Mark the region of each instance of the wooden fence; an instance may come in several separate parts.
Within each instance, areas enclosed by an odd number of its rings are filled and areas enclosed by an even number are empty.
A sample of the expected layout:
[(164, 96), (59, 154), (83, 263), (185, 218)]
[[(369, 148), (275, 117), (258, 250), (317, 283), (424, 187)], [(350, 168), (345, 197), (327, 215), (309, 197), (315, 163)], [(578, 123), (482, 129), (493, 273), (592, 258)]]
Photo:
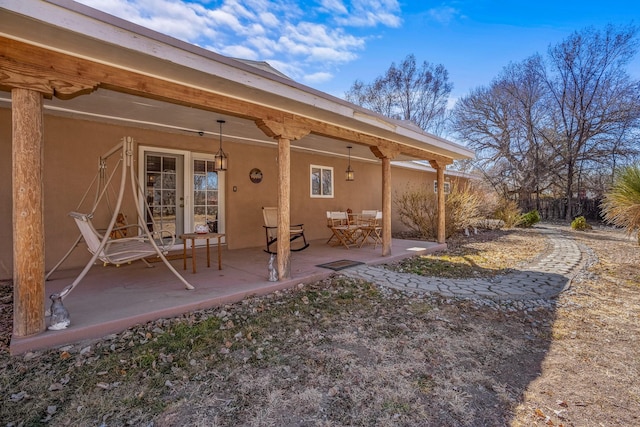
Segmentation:
[[(602, 199), (593, 199), (584, 198), (580, 199), (573, 199), (571, 207), (571, 219), (580, 216), (584, 216), (587, 220), (598, 221), (602, 220), (600, 205)], [(543, 220), (564, 220), (568, 207), (567, 199), (563, 198), (557, 199), (552, 199), (544, 198), (539, 201), (539, 210), (540, 215)], [(536, 209), (536, 200), (521, 200), (519, 206), (523, 213)]]

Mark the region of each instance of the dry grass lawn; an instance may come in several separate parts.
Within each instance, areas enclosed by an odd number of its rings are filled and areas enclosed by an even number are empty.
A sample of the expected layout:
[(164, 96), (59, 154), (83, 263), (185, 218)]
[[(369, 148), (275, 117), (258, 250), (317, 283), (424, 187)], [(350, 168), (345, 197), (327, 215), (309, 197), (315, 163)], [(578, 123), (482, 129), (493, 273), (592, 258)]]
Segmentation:
[[(587, 232), (574, 232), (565, 226), (562, 231), (575, 238), (587, 253), (585, 268), (575, 279), (570, 290), (553, 301), (522, 308), (506, 302), (498, 307), (468, 300), (396, 292), (336, 274), (328, 280), (223, 307), (141, 325), (97, 341), (13, 357), (6, 352), (11, 322), (11, 286), (4, 284), (0, 301), (0, 390), (2, 397), (0, 415), (3, 425), (212, 426), (620, 426), (640, 425), (639, 351), (640, 247), (618, 231), (600, 228)], [(448, 252), (391, 267), (425, 274), (452, 277), (491, 276), (517, 268), (546, 250), (545, 238), (533, 230), (489, 232), (452, 241)]]

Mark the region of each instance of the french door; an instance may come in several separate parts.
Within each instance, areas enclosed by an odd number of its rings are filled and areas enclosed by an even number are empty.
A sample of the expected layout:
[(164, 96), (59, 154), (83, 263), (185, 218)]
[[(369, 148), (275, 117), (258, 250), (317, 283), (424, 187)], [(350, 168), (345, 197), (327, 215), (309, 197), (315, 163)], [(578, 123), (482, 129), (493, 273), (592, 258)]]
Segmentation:
[(148, 228), (153, 231), (166, 230), (176, 237), (184, 232), (184, 156), (176, 154), (149, 151), (144, 154), (146, 193), (146, 200), (148, 207), (146, 215), (146, 223)]
[(147, 225), (168, 231), (177, 237), (186, 232), (193, 232), (198, 225), (206, 225), (211, 232), (224, 233), (224, 174), (213, 170), (213, 156), (199, 153), (139, 146), (139, 158), (143, 159), (144, 168), (140, 172), (140, 182), (145, 183), (146, 202), (149, 208), (147, 214)]

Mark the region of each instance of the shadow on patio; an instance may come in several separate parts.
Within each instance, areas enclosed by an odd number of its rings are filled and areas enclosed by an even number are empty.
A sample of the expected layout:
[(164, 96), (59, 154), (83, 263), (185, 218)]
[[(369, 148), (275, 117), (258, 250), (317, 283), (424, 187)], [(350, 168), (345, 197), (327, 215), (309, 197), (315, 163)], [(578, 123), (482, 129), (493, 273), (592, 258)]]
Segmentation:
[[(44, 332), (30, 337), (13, 338), (11, 342), (11, 354), (19, 354), (31, 350), (54, 347), (86, 339), (97, 338), (123, 330), (136, 324), (239, 301), (250, 295), (262, 295), (302, 283), (310, 283), (330, 276), (335, 271), (317, 265), (346, 259), (371, 264), (389, 263), (421, 253), (427, 253), (445, 249), (446, 245), (423, 241), (392, 239), (392, 256), (382, 257), (380, 247), (367, 246), (349, 249), (327, 245), (324, 240), (312, 241), (310, 247), (301, 252), (291, 252), (291, 279), (277, 282), (268, 281), (268, 266), (269, 255), (260, 248), (233, 250), (222, 249), (222, 270), (217, 270), (217, 254), (214, 244), (211, 249), (211, 267), (206, 268), (206, 252), (204, 248), (197, 248), (197, 273), (192, 272), (190, 259), (187, 265), (187, 270), (183, 270), (183, 258), (174, 259), (170, 263), (197, 289), (188, 291), (162, 262), (153, 263), (154, 268), (147, 268), (141, 261), (121, 267), (95, 265), (74, 291), (65, 299), (64, 304), (70, 313), (71, 325), (65, 330)], [(46, 284), (46, 308), (50, 306), (49, 295), (58, 292), (71, 283), (80, 272), (80, 268), (56, 271)]]

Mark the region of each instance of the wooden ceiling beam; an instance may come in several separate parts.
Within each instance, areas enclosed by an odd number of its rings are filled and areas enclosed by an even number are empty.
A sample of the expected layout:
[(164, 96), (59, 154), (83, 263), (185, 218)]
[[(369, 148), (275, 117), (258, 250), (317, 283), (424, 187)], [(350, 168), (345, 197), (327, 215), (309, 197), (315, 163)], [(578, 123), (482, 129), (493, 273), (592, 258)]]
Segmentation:
[[(448, 157), (436, 154), (424, 149), (398, 143), (379, 137), (324, 122), (319, 122), (315, 125), (310, 123), (306, 123), (307, 126), (312, 126), (311, 131), (312, 133), (330, 138), (372, 147), (386, 147), (395, 146), (399, 148), (399, 152), (394, 157), (400, 154), (404, 154), (415, 158), (419, 160), (436, 160), (443, 164), (453, 164), (453, 159)], [(297, 121), (302, 123), (308, 122), (307, 118), (298, 118)]]
[(81, 94), (89, 93), (97, 88), (98, 82), (54, 72), (34, 66), (26, 66), (4, 58), (0, 58), (0, 87), (9, 91), (15, 88), (32, 90), (40, 93), (49, 100), (54, 96), (64, 99), (68, 99)]
[(51, 82), (67, 82), (69, 87), (65, 91), (65, 84), (59, 84), (50, 93), (63, 99), (92, 90), (98, 87), (166, 102), (234, 116), (258, 122), (295, 123), (295, 126), (305, 128), (311, 133), (333, 139), (374, 147), (398, 147), (400, 153), (422, 160), (432, 160), (442, 164), (452, 164), (452, 159), (417, 147), (403, 144), (329, 123), (211, 91), (170, 81), (133, 71), (73, 56), (0, 36), (0, 69), (4, 69), (5, 65), (11, 65), (12, 73), (0, 73), (0, 88), (21, 87), (16, 71), (32, 80), (29, 84), (36, 84), (36, 80), (42, 80), (42, 90), (51, 90)]

